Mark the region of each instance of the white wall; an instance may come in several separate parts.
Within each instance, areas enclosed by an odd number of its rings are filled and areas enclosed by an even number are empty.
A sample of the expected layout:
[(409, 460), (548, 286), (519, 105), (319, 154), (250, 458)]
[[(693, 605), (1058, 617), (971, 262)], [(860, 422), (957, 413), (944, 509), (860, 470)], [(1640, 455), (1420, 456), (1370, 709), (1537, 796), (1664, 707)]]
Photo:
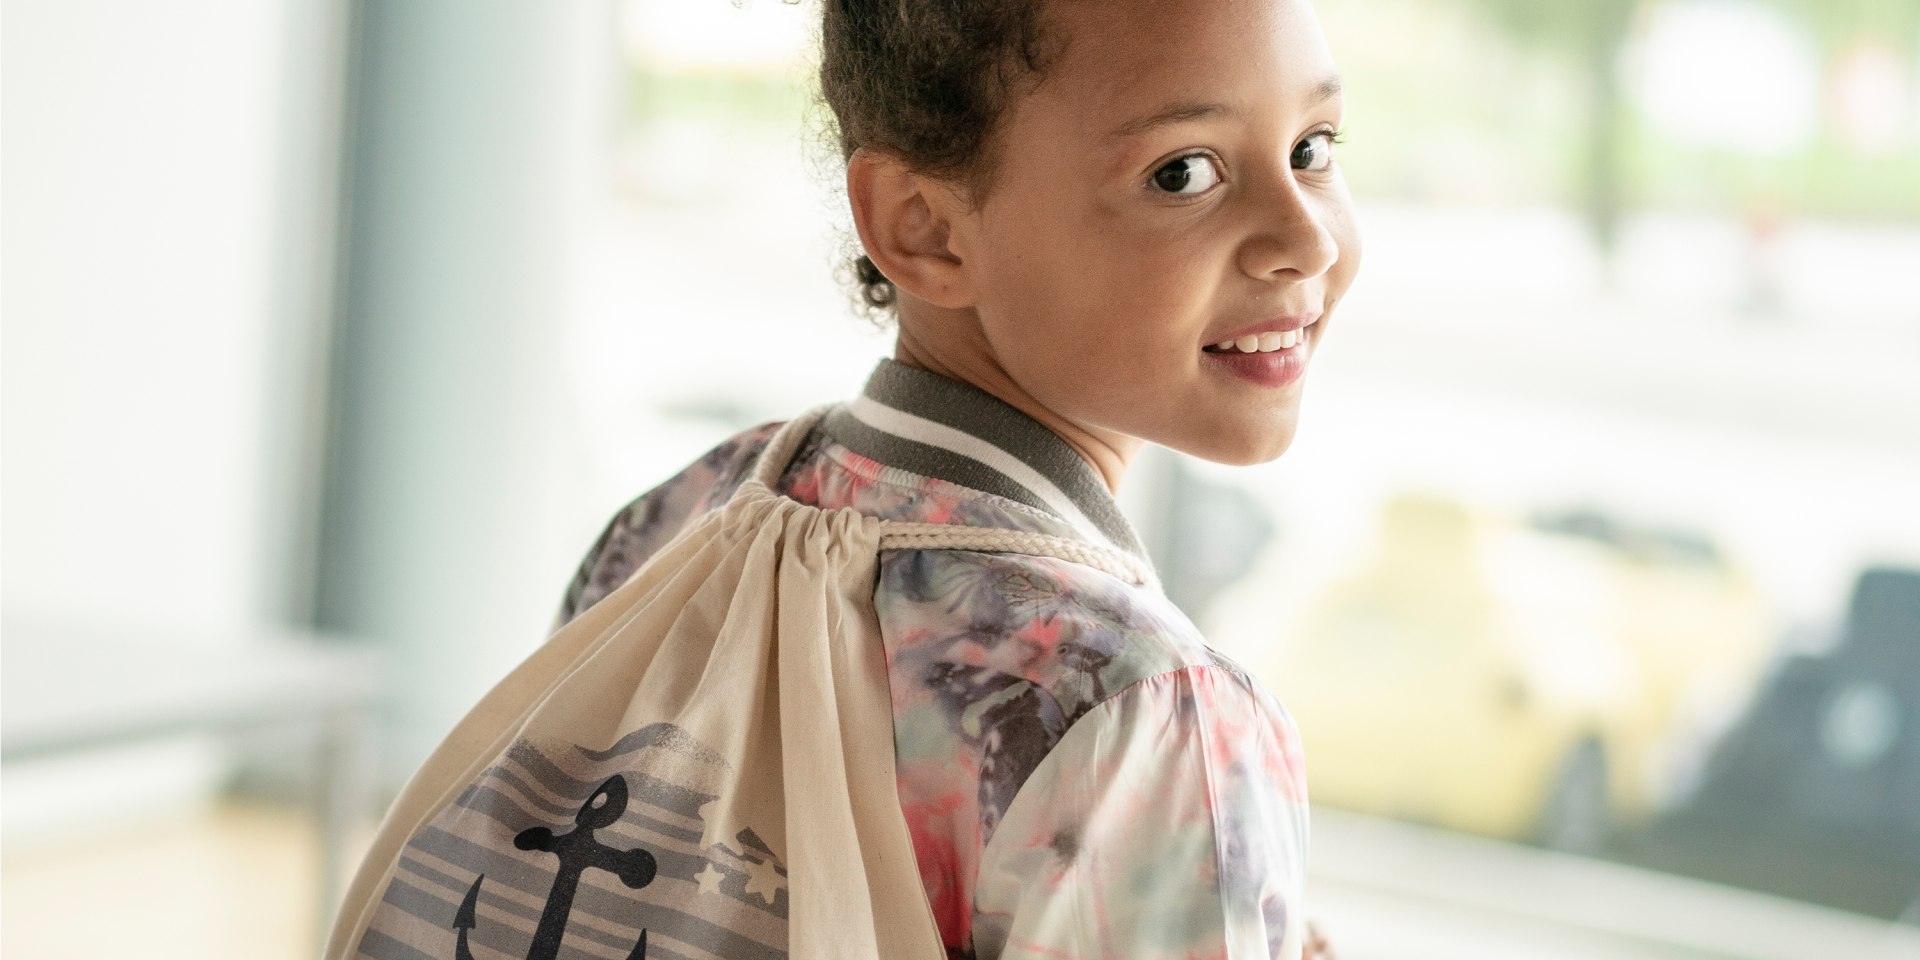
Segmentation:
[[(299, 619), (307, 602), (317, 414), (330, 305), (346, 0), (7, 0), (4, 10), (4, 238), (0, 341), (0, 471), (8, 685), (41, 682), (37, 665), (60, 662), (77, 635), (107, 635), (128, 643), (230, 648), (246, 642), (262, 625)], [(209, 796), (231, 760), (227, 743), (192, 738), (7, 765), (6, 842), (45, 841), (108, 810), (127, 821), (126, 797), (91, 788), (106, 776), (142, 784), (139, 816), (160, 816)]]
[(135, 641), (158, 625), (217, 644), (283, 612), (289, 558), (284, 523), (300, 493), (286, 484), (326, 286), (332, 152), (327, 82), (329, 2), (240, 0), (7, 0), (4, 38), (4, 602), (9, 622), (89, 620), (128, 626)]

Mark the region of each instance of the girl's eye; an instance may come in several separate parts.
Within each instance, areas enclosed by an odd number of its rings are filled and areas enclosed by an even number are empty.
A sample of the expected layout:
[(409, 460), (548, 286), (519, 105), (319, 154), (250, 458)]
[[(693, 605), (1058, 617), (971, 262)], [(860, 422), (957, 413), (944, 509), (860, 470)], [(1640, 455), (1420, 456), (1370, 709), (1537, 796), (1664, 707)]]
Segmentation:
[(1328, 131), (1315, 134), (1300, 142), (1294, 149), (1291, 156), (1291, 165), (1294, 169), (1315, 172), (1323, 172), (1332, 166), (1333, 145), (1341, 141), (1337, 133)]
[(1155, 185), (1167, 193), (1179, 195), (1197, 195), (1203, 193), (1221, 181), (1221, 177), (1213, 159), (1203, 154), (1193, 154), (1177, 158), (1156, 170), (1152, 178)]

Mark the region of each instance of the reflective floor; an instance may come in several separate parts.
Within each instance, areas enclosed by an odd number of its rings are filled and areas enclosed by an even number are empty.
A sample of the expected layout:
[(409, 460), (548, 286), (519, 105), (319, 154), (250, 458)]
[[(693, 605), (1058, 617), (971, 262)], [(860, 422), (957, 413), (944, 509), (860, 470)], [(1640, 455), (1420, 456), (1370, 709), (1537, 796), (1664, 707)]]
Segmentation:
[(1315, 809), (1309, 913), (1321, 918), (1342, 960), (1629, 960), (1810, 960), (1827, 957), (1897, 960), (1920, 957), (1920, 929), (1782, 898), (1616, 864), (1472, 838), (1415, 826)]
[[(1342, 960), (1805, 960), (1822, 957), (1892, 960), (1920, 957), (1920, 930), (1734, 889), (1399, 824), (1316, 810), (1310, 914), (1322, 920)], [(5, 854), (0, 896), (6, 908), (0, 955), (38, 960), (88, 960), (136, 953), (147, 960), (291, 960), (316, 956), (320, 935), (314, 915), (319, 850), (309, 823), (298, 811), (229, 801), (203, 811), (131, 829), (40, 845), (15, 844)]]
[(153, 960), (288, 960), (317, 956), (321, 937), (314, 914), (318, 900), (319, 849), (311, 823), (299, 809), (225, 802), (202, 812), (80, 839), (64, 837), (53, 844), (11, 845), (0, 863), (0, 896), (6, 920), (0, 930), (0, 956), (41, 960), (77, 960), (136, 955)]

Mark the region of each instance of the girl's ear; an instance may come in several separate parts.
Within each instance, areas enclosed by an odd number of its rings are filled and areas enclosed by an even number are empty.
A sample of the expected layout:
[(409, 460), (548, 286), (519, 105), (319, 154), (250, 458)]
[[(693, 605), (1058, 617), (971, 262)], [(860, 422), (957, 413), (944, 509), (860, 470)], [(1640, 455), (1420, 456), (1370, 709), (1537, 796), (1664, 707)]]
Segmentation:
[(893, 285), (901, 291), (939, 307), (959, 308), (973, 305), (968, 269), (950, 243), (952, 222), (963, 207), (953, 188), (940, 180), (915, 173), (892, 154), (863, 148), (854, 151), (847, 164), (847, 189), (856, 227), (864, 252)]

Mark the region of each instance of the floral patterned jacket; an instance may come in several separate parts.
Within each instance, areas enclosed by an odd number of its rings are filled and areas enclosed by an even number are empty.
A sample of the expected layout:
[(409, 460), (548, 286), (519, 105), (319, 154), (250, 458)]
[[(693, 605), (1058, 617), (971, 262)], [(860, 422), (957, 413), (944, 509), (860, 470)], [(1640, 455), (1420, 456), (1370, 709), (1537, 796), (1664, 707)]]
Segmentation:
[[(1300, 958), (1305, 930), (1301, 901), (1308, 842), (1305, 778), (1297, 731), (1286, 710), (1237, 664), (1207, 647), (1191, 623), (1157, 588), (1134, 586), (1079, 564), (1047, 558), (940, 550), (888, 550), (881, 555), (874, 598), (889, 667), (900, 804), (912, 837), (925, 890), (951, 958)], [(835, 407), (803, 444), (778, 486), (779, 492), (824, 509), (845, 508), (885, 519), (998, 527), (1076, 537), (1146, 554), (1094, 469), (1046, 427), (970, 385), (886, 360), (856, 399)], [(607, 595), (694, 518), (726, 501), (778, 424), (741, 432), (617, 513), (586, 556), (564, 597), (559, 624)]]

